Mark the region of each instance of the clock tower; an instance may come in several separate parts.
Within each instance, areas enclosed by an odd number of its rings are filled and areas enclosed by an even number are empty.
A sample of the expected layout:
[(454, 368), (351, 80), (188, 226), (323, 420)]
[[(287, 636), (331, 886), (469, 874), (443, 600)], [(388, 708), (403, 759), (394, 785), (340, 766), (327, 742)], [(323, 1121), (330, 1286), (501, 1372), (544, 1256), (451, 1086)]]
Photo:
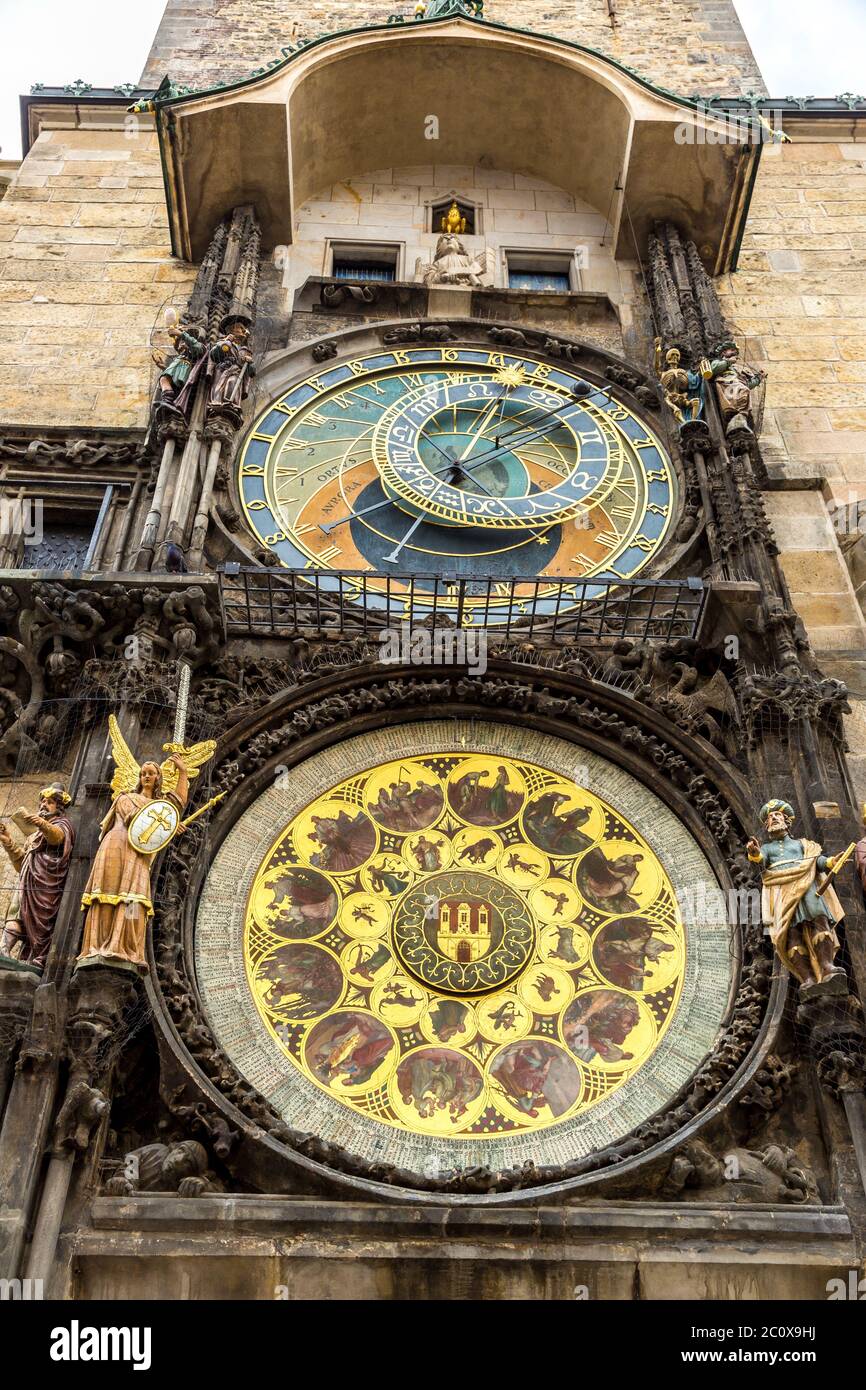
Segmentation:
[(862, 1249), (866, 1140), (863, 1104), (866, 843), (861, 840), (864, 625), (858, 490), (865, 490), (856, 211), (866, 177), (866, 104), (857, 96), (769, 100), (731, 0), (413, 1), (387, 4), (170, 0), (138, 85), (37, 87), (23, 101), (27, 156), (3, 201), (0, 314), (14, 374), (0, 390), (0, 673), (7, 880), (0, 968), (0, 1274), (43, 1279), (53, 1297), (271, 1297), (274, 1279), (293, 1296), (457, 1298), (470, 1264), (479, 1297), (627, 1299), (713, 1297), (820, 1299)]

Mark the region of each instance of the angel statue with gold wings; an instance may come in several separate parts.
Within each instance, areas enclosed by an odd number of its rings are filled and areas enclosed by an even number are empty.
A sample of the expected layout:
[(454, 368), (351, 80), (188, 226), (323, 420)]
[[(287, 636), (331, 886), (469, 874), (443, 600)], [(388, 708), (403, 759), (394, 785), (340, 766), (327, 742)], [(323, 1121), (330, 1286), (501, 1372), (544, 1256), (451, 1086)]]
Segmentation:
[(100, 828), (100, 842), (82, 898), (82, 907), (86, 912), (83, 942), (77, 965), (111, 963), (147, 971), (145, 944), (147, 923), (153, 912), (151, 897), (151, 861), (157, 851), (186, 828), (180, 819), (189, 795), (189, 782), (212, 756), (216, 746), (213, 740), (186, 747), (177, 742), (162, 746), (169, 755), (161, 764), (147, 760), (140, 766), (125, 741), (114, 715), (109, 715), (109, 727), (115, 771), (111, 785), (114, 801)]

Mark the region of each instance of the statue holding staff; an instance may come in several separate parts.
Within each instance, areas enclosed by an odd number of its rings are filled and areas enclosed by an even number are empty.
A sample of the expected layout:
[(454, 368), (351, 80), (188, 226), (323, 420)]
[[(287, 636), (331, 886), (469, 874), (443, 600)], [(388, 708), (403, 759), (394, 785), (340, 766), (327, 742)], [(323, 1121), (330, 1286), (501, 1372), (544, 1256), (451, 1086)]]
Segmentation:
[(209, 352), (208, 378), (210, 383), (207, 409), (209, 415), (225, 415), (237, 422), (241, 420), (243, 404), (250, 390), (252, 378), (255, 374), (253, 353), (249, 345), (249, 329), (242, 319), (226, 319), (223, 324), (221, 334)]
[(818, 843), (794, 838), (789, 833), (794, 820), (793, 807), (783, 800), (771, 799), (761, 809), (759, 814), (767, 838), (762, 845), (753, 837), (746, 846), (749, 861), (762, 866), (762, 914), (778, 957), (803, 987), (813, 987), (835, 979), (844, 980), (845, 972), (834, 960), (840, 944), (835, 930), (844, 913), (830, 878), (850, 854), (826, 856)]

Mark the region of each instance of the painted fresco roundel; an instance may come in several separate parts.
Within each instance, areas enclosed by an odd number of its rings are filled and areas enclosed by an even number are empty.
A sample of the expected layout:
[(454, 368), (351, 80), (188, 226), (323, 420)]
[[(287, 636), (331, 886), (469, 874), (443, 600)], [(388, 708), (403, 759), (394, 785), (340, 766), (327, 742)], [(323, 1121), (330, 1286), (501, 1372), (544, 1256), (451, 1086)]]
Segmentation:
[[(711, 1047), (728, 998), (730, 960), (722, 913), (712, 907), (719, 890), (698, 845), (654, 794), (618, 767), (550, 736), (491, 725), (464, 728), (453, 720), (362, 736), (317, 755), (269, 790), (241, 818), (219, 851), (201, 899), (196, 938), (198, 975), (216, 1033), (239, 1067), (294, 1127), (316, 1132), (354, 1152), (430, 1172), (431, 1142), (444, 1168), (476, 1162), (505, 1167), (530, 1156), (561, 1163), (622, 1137), (672, 1097)], [(692, 920), (694, 900), (703, 900), (703, 920)]]

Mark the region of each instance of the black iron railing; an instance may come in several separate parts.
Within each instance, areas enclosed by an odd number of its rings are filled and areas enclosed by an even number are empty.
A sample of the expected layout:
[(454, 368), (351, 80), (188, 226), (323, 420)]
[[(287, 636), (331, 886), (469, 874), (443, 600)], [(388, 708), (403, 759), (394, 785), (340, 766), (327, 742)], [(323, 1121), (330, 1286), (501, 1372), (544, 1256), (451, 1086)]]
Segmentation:
[(265, 569), (227, 565), (219, 576), (226, 627), (230, 635), (290, 636), (324, 634), (348, 638), (378, 635), (386, 627), (487, 629), (504, 639), (511, 637), (553, 643), (574, 639), (668, 640), (697, 634), (706, 604), (707, 588), (698, 578), (654, 580), (544, 579), (380, 575), (365, 572)]

